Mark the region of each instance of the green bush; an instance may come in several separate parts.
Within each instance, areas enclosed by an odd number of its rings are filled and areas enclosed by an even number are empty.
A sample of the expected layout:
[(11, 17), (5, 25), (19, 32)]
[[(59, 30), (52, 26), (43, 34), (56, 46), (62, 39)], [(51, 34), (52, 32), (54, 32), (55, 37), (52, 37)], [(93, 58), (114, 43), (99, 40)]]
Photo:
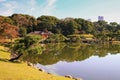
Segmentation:
[(40, 54), (42, 52), (42, 48), (39, 44), (39, 43), (41, 39), (41, 37), (37, 35), (28, 35), (23, 38), (16, 40), (12, 50), (14, 54), (15, 53), (29, 53), (38, 54), (36, 53)]
[(39, 45), (35, 45), (31, 47), (27, 50), (28, 55), (29, 53), (32, 54), (41, 54), (42, 52), (42, 47)]

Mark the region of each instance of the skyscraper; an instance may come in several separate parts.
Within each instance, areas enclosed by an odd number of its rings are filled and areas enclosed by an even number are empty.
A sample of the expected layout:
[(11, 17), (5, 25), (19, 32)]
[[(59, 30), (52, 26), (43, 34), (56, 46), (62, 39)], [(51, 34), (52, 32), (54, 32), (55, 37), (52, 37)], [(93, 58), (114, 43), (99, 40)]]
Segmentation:
[(100, 21), (104, 20), (104, 17), (102, 16), (98, 16), (98, 21)]

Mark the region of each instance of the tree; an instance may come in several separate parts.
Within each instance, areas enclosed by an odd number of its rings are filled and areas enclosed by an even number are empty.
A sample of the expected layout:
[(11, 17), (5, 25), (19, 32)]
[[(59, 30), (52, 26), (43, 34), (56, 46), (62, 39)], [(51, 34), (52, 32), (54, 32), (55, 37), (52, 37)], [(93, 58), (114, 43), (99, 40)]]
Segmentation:
[(19, 33), (20, 37), (25, 37), (27, 35), (27, 31), (25, 27), (20, 27), (19, 29)]
[(104, 41), (109, 37), (107, 36), (109, 32), (107, 28), (108, 27), (108, 23), (105, 21), (96, 21), (98, 22), (94, 22), (94, 27), (96, 31), (96, 34), (94, 34), (96, 38), (102, 41)]
[(6, 23), (13, 24), (13, 20), (11, 18), (3, 16), (0, 16), (0, 23)]
[(54, 29), (59, 21), (60, 20), (53, 16), (40, 16), (42, 17), (38, 17), (37, 20), (38, 27), (37, 28), (38, 30), (42, 30), (46, 29), (50, 31), (53, 31), (53, 27)]
[(78, 30), (81, 31), (82, 26), (82, 22), (85, 20), (81, 18), (75, 18), (74, 20), (77, 22), (78, 26)]
[(69, 35), (74, 34), (75, 33), (75, 29), (77, 29), (77, 25), (78, 26), (76, 22), (75, 22), (73, 18), (67, 18), (62, 21), (61, 22), (60, 26), (62, 30), (62, 34), (66, 36)]
[(9, 17), (14, 21), (14, 25), (18, 26), (19, 27), (25, 27), (27, 31), (27, 33), (28, 33), (35, 30), (35, 28), (37, 25), (37, 20), (33, 17), (28, 15), (20, 14), (14, 14), (11, 16)]
[(78, 29), (80, 32), (81, 33), (93, 33), (94, 31), (94, 24), (92, 22), (79, 18), (75, 18), (75, 22), (76, 21), (78, 25)]
[(93, 29), (94, 29), (94, 27), (93, 23), (88, 21), (84, 21), (83, 24), (83, 25), (82, 29), (87, 33), (92, 33)]
[(18, 27), (15, 26), (8, 23), (3, 23), (1, 24), (0, 25), (1, 25), (0, 28), (0, 35), (2, 39), (7, 39), (5, 38), (10, 39), (11, 39), (12, 42), (12, 39), (17, 37), (18, 35)]
[(38, 35), (28, 35), (24, 37), (15, 41), (15, 44), (13, 48), (13, 51), (16, 51), (18, 53), (26, 53), (24, 52), (28, 53), (26, 51), (30, 50), (30, 48), (35, 48), (35, 46), (40, 46), (39, 43), (41, 39), (42, 38)]
[(5, 39), (11, 39), (18, 36), (18, 32), (17, 34), (18, 28), (17, 27), (13, 25), (13, 21), (8, 17), (2, 16), (0, 16), (0, 39), (3, 43)]
[(25, 55), (30, 54), (41, 54), (42, 52), (42, 48), (39, 44), (39, 43), (41, 39), (42, 38), (38, 35), (28, 35), (23, 38), (19, 39), (16, 40), (14, 45), (12, 49), (13, 53), (12, 51), (13, 56), (15, 54), (18, 56), (14, 58), (12, 58), (8, 61), (13, 61), (17, 59), (23, 54)]

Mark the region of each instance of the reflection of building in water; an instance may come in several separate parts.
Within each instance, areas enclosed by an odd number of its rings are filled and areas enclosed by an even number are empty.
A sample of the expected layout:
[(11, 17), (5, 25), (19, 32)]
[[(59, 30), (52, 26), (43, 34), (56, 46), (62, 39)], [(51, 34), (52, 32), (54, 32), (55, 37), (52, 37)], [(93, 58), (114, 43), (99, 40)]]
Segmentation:
[(98, 21), (103, 21), (104, 19), (104, 17), (102, 16), (98, 16)]

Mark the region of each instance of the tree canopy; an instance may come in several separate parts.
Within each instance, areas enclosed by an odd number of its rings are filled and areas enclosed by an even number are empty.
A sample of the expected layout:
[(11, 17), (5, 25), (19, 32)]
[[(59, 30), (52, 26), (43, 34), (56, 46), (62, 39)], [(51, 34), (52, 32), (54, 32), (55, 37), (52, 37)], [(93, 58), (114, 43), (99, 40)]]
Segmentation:
[(6, 39), (10, 39), (14, 38), (18, 36), (18, 30), (19, 28), (17, 26), (13, 25), (13, 22), (10, 18), (6, 17), (0, 17), (0, 39), (4, 39), (2, 40)]
[[(8, 29), (7, 32), (10, 31), (15, 33), (15, 31), (18, 31), (20, 37), (24, 36), (28, 33), (35, 31), (50, 31), (55, 34), (64, 34), (62, 35), (66, 36), (74, 34), (91, 34), (98, 38), (102, 39), (102, 37), (104, 38), (108, 38), (108, 37), (112, 39), (116, 39), (119, 40), (120, 28), (120, 24), (119, 24), (115, 22), (113, 22), (109, 23), (103, 20), (101, 21), (92, 22), (81, 18), (71, 18), (59, 19), (53, 16), (49, 16), (43, 15), (37, 18), (34, 17), (29, 15), (23, 14), (14, 14), (10, 16), (0, 16), (0, 29), (1, 33), (2, 33), (2, 29), (5, 32), (3, 29), (3, 26), (5, 30), (6, 29)], [(14, 27), (13, 31), (12, 31), (11, 27), (12, 28)], [(7, 28), (4, 27), (9, 27), (10, 28)], [(18, 30), (15, 29), (17, 28)], [(0, 35), (4, 35), (2, 34), (1, 34)], [(13, 38), (13, 33), (12, 36)], [(5, 33), (7, 34), (9, 33)]]

